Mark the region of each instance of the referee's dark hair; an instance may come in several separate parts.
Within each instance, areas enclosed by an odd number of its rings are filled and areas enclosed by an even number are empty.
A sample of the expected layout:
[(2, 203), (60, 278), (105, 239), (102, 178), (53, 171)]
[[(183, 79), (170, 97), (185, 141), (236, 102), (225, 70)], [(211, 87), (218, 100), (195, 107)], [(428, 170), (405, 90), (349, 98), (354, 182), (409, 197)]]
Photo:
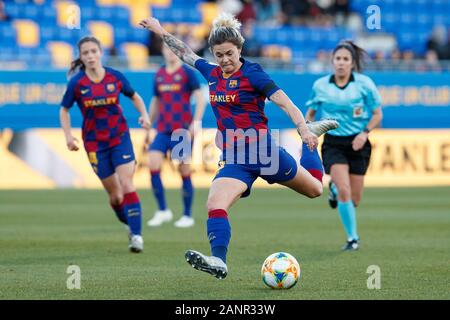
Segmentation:
[(363, 67), (364, 59), (368, 55), (366, 51), (360, 47), (356, 45), (353, 41), (349, 40), (344, 40), (339, 43), (334, 49), (332, 53), (333, 58), (338, 50), (343, 48), (348, 50), (351, 54), (354, 63), (354, 67), (352, 69), (358, 71), (356, 72), (361, 72), (363, 71)]

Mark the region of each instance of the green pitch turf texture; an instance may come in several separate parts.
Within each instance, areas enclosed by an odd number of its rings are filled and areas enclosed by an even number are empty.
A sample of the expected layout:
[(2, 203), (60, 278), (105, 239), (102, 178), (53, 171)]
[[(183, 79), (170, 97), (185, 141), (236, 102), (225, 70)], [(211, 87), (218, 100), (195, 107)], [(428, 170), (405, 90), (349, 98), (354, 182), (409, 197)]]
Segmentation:
[[(209, 254), (209, 246), (205, 232), (207, 190), (197, 190), (194, 204), (195, 228), (177, 230), (172, 223), (151, 229), (144, 224), (156, 209), (150, 190), (139, 190), (144, 212), (143, 234), (145, 242), (144, 252), (140, 254), (128, 253), (127, 233), (108, 206), (106, 194), (101, 190), (7, 191), (0, 191), (0, 299), (225, 299), (450, 299), (450, 188), (398, 188), (367, 188), (357, 214), (362, 248), (357, 252), (340, 252), (345, 239), (337, 212), (328, 207), (326, 196), (327, 189), (321, 198), (310, 200), (287, 189), (254, 189), (250, 198), (240, 200), (229, 212), (232, 228), (232, 235), (228, 259), (229, 275), (225, 280), (220, 280), (190, 267), (184, 259), (184, 251), (191, 248)], [(280, 291), (266, 288), (261, 280), (260, 269), (263, 261), (270, 254), (278, 251), (290, 252), (299, 260), (302, 270), (301, 280), (293, 289)], [(78, 265), (81, 270), (81, 290), (69, 290), (66, 286), (68, 265)], [(381, 271), (381, 289), (367, 289), (367, 267), (377, 264)], [(181, 208), (180, 190), (166, 190), (168, 203), (178, 219)]]

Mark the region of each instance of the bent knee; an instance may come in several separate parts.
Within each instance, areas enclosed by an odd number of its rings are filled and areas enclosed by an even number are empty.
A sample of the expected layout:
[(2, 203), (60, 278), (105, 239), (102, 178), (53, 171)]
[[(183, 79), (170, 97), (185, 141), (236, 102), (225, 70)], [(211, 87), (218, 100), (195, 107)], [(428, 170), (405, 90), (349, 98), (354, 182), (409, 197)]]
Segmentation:
[(227, 210), (228, 209), (228, 205), (218, 197), (216, 196), (212, 196), (207, 199), (206, 206), (208, 212), (219, 209)]
[(307, 195), (310, 198), (316, 198), (322, 195), (323, 193), (323, 188), (322, 184), (321, 184), (314, 187), (310, 190), (309, 191)]
[(118, 192), (114, 193), (109, 194), (110, 200), (110, 204), (116, 206), (116, 205), (120, 205), (123, 201), (123, 194)]
[(132, 180), (128, 181), (129, 180), (121, 182), (121, 186), (124, 194), (131, 193), (129, 192), (134, 192), (135, 190), (134, 184), (133, 184)]
[(212, 197), (210, 197), (209, 199), (208, 197), (206, 204), (206, 208), (208, 212), (219, 208), (218, 207), (217, 201)]

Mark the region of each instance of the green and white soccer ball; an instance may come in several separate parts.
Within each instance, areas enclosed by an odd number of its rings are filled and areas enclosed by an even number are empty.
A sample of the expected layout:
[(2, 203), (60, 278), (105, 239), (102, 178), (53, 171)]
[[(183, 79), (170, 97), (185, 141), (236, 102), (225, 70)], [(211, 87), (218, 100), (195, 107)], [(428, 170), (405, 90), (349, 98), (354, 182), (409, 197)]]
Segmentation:
[(300, 266), (298, 262), (291, 254), (284, 252), (278, 252), (272, 254), (266, 258), (262, 266), (261, 271), (262, 279), (265, 285), (273, 289), (288, 289), (293, 287), (299, 280), (301, 276), (301, 271)]

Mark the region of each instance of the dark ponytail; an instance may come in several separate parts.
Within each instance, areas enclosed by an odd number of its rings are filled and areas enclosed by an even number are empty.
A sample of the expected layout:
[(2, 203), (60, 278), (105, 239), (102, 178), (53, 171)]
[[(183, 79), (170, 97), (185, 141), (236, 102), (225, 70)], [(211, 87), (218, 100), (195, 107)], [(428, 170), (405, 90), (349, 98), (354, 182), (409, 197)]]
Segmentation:
[[(83, 62), (81, 60), (80, 56), (78, 58), (71, 62), (71, 64), (70, 68), (68, 72), (68, 76), (72, 75), (80, 70), (85, 70), (85, 66)], [(80, 50), (82, 45), (86, 42), (94, 42), (98, 46), (101, 51), (102, 49), (101, 44), (99, 40), (96, 38), (92, 36), (86, 36), (84, 37), (78, 41), (77, 46), (79, 54), (80, 55)]]
[(351, 54), (354, 64), (353, 70), (355, 70), (358, 72), (362, 72), (363, 68), (364, 58), (368, 55), (366, 51), (360, 47), (356, 45), (353, 41), (349, 40), (346, 40), (342, 41), (337, 45), (333, 51), (333, 56), (338, 50), (343, 48), (348, 50)]

